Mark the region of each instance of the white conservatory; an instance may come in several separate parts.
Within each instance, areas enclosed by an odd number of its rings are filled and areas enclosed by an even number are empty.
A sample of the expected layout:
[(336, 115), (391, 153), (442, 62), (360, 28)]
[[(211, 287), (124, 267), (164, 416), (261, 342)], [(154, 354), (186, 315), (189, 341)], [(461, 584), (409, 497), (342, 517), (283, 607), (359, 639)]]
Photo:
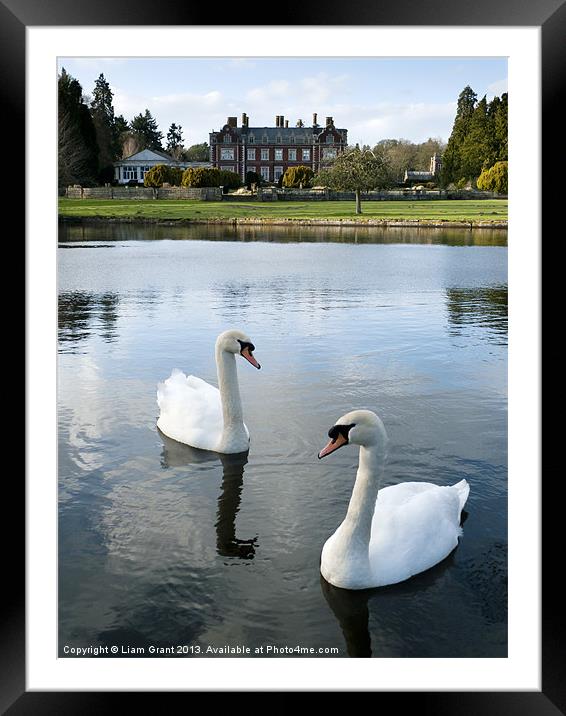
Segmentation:
[(154, 166), (162, 164), (179, 168), (183, 170), (190, 167), (209, 167), (212, 165), (208, 162), (194, 162), (180, 161), (176, 160), (171, 156), (164, 152), (157, 150), (144, 149), (124, 159), (114, 162), (114, 179), (120, 184), (126, 184), (131, 181), (142, 184), (146, 173)]

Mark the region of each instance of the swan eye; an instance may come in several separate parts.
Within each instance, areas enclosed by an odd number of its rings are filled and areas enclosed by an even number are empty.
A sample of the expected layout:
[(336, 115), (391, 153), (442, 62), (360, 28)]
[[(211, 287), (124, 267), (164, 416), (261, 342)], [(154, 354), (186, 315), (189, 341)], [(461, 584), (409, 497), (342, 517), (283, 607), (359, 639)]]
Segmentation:
[(247, 347), (250, 353), (254, 351), (255, 350), (255, 346), (250, 342), (246, 342), (242, 341), (239, 339), (237, 339), (240, 344), (241, 348), (240, 349), (240, 354)]
[(328, 436), (335, 442), (340, 434), (347, 442), (349, 432), (356, 424), (350, 424), (348, 425), (334, 425), (328, 432)]

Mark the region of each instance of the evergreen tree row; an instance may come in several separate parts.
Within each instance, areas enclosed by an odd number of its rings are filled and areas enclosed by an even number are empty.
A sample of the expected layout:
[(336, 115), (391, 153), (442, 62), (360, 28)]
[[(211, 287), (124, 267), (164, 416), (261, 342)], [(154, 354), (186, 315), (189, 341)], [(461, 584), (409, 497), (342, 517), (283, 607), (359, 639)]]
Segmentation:
[(446, 186), (451, 183), (460, 184), (470, 181), (475, 182), (483, 171), (492, 167), (498, 162), (506, 162), (508, 158), (508, 96), (506, 92), (488, 103), (485, 96), (477, 102), (477, 94), (467, 85), (458, 97), (457, 111), (452, 131), (443, 156), (443, 181)]
[(166, 148), (163, 147), (163, 133), (159, 131), (157, 122), (148, 109), (137, 115), (129, 122), (121, 115), (115, 116), (112, 90), (102, 73), (96, 81), (91, 99), (86, 98), (80, 83), (63, 68), (58, 80), (58, 125), (59, 139), (58, 144), (59, 186), (64, 187), (76, 183), (84, 185), (112, 182), (114, 177), (113, 162), (145, 149), (165, 151), (176, 159), (185, 159), (189, 161), (208, 160), (208, 143), (203, 143), (184, 149), (182, 127), (173, 122), (166, 136)]

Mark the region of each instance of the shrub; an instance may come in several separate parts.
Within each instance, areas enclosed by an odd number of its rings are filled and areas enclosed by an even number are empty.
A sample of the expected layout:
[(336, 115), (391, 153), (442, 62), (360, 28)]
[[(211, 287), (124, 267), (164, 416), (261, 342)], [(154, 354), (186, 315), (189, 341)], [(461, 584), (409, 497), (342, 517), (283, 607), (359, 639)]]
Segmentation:
[(165, 182), (173, 186), (180, 186), (182, 175), (182, 170), (177, 167), (172, 167), (162, 164), (153, 166), (145, 175), (144, 180), (144, 186), (149, 187), (162, 187)]
[(163, 164), (153, 166), (145, 175), (144, 180), (144, 186), (149, 187), (161, 187), (163, 183), (167, 181), (167, 167)]
[(235, 189), (239, 188), (242, 184), (241, 178), (237, 173), (225, 170), (219, 170), (219, 186), (222, 186), (226, 189)]
[(173, 186), (180, 186), (182, 181), (183, 171), (180, 167), (168, 167), (168, 177), (167, 182)]
[(259, 186), (261, 183), (261, 179), (260, 175), (253, 171), (249, 171), (246, 173), (245, 182), (247, 189), (251, 189), (252, 184)]
[(240, 187), (242, 183), (239, 175), (233, 172), (213, 168), (200, 167), (196, 168), (189, 168), (184, 171), (181, 182), (182, 186), (201, 188), (199, 187), (216, 187), (223, 186), (226, 190), (230, 188), (236, 188)]
[(184, 171), (182, 178), (182, 186), (193, 187), (216, 187), (220, 186), (220, 173), (218, 169), (201, 167), (196, 168), (189, 168)]
[(497, 193), (504, 194), (508, 192), (508, 161), (501, 161), (496, 163), (490, 168), (482, 171), (482, 172), (477, 180), (477, 185), (479, 189), (487, 191), (493, 191)]
[(294, 167), (289, 167), (284, 173), (282, 181), (283, 186), (289, 188), (305, 188), (311, 186), (314, 175), (314, 172), (310, 168), (303, 165), (301, 165)]

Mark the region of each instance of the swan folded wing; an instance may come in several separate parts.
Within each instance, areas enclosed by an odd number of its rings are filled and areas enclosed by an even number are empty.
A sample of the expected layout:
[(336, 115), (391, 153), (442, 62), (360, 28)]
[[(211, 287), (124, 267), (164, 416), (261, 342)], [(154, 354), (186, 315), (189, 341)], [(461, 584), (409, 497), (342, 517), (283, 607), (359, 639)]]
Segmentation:
[(379, 492), (373, 519), (369, 549), (370, 563), (381, 584), (393, 584), (404, 580), (435, 565), (447, 556), (456, 547), (462, 531), (459, 525), (461, 506), (461, 490), (454, 487), (442, 487), (427, 483), (403, 483), (398, 485), (385, 488)]
[(219, 390), (202, 379), (192, 375), (187, 376), (181, 371), (175, 369), (167, 380), (158, 384), (157, 399), (160, 410), (158, 426), (165, 434), (174, 439), (201, 449), (214, 450), (218, 445), (222, 435), (223, 425), (222, 410)]

